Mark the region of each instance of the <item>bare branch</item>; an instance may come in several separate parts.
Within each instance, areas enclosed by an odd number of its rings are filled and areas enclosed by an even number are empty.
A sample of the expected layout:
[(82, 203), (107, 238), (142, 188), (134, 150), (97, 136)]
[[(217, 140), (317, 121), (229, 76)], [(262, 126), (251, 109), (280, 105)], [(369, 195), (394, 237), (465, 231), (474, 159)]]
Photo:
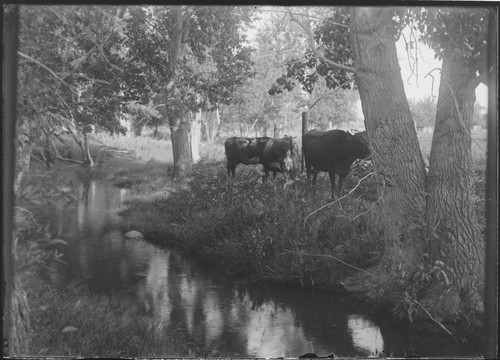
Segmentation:
[(412, 302), (413, 301), (418, 305), (419, 305), (422, 310), (428, 315), (430, 319), (436, 323), (447, 332), (450, 336), (454, 337), (452, 333), (440, 322), (431, 315), (429, 311), (416, 300), (417, 299), (412, 298)]
[(308, 215), (304, 220), (304, 226), (305, 226), (307, 219), (314, 214), (319, 211), (334, 204), (335, 203), (347, 197), (348, 196), (357, 189), (361, 182), (366, 178), (372, 175), (376, 174), (376, 172), (371, 172), (359, 180), (355, 187), (352, 189), (345, 195), (339, 198), (332, 202), (330, 202), (323, 206), (317, 209)]
[(386, 279), (380, 277), (369, 272), (368, 271), (350, 264), (338, 258), (331, 255), (325, 254), (314, 254), (302, 252), (285, 251), (283, 254), (288, 254), (286, 253), (293, 254), (298, 254), (307, 256), (318, 257), (324, 257), (333, 259), (351, 268), (358, 270), (367, 274), (373, 277), (382, 281), (386, 281)]

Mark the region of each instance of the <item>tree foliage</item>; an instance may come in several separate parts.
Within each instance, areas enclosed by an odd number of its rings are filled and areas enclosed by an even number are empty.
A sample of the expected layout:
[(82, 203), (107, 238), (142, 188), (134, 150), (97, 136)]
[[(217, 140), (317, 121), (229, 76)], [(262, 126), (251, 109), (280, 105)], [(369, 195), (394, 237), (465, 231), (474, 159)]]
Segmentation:
[[(314, 30), (310, 29), (312, 21), (307, 20), (307, 14), (300, 20), (291, 14), (291, 18), (307, 30), (309, 37), (309, 47), (301, 58), (291, 58), (286, 65), (286, 72), (276, 80), (269, 91), (271, 95), (283, 92), (285, 90), (289, 91), (300, 84), (304, 90), (311, 93), (320, 76), (324, 78), (329, 89), (352, 89), (355, 85), (352, 72), (346, 71), (337, 65), (349, 67), (353, 64), (352, 50), (349, 39), (349, 8), (338, 7), (329, 9), (326, 17), (323, 10), (321, 14), (322, 21), (318, 23)], [(322, 55), (317, 55), (320, 50)]]
[[(126, 42), (131, 68), (135, 68), (136, 82), (154, 94), (160, 92), (168, 83), (175, 82), (175, 89), (169, 94), (168, 107), (175, 112), (174, 108), (185, 107), (195, 112), (204, 104), (228, 103), (232, 101), (232, 92), (235, 85), (249, 75), (250, 65), (249, 59), (250, 49), (243, 46), (244, 36), (240, 29), (250, 22), (250, 13), (248, 9), (233, 7), (195, 7), (185, 9), (185, 21), (189, 21), (180, 44), (186, 48), (186, 57), (176, 59), (171, 56), (176, 44), (172, 43), (172, 29), (176, 23), (176, 7), (168, 6), (157, 6), (141, 7), (137, 6), (126, 9), (129, 14), (125, 31), (127, 38)], [(175, 67), (178, 72), (171, 72)]]
[(117, 10), (111, 7), (65, 6), (61, 7), (35, 6), (21, 7), (19, 91), (20, 114), (32, 115), (37, 114), (50, 114), (63, 119), (72, 119), (81, 132), (89, 133), (93, 124), (109, 130), (119, 130), (119, 124), (114, 115), (119, 105), (126, 102), (128, 93), (122, 85), (123, 72), (122, 65), (124, 60), (120, 55), (119, 48), (124, 39), (122, 34), (123, 24), (117, 16)]
[(431, 47), (435, 52), (437, 57), (441, 59), (445, 57), (458, 56), (466, 60), (467, 66), (472, 69), (479, 72), (484, 72), (486, 68), (487, 31), (487, 10), (484, 8), (449, 8), (427, 7), (425, 8), (416, 8), (409, 14), (412, 18), (412, 26), (420, 31), (420, 40)]

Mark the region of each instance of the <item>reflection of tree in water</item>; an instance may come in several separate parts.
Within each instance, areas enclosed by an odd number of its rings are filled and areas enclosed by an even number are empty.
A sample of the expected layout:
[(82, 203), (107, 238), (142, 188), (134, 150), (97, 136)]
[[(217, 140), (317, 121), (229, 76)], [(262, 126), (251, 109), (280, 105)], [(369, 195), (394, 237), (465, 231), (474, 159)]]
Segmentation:
[(381, 332), (379, 327), (375, 325), (372, 321), (367, 319), (360, 315), (348, 315), (348, 328), (352, 336), (352, 340), (355, 347), (365, 352), (370, 356), (379, 356), (384, 350), (384, 343)]
[(203, 311), (205, 320), (204, 324), (205, 328), (205, 340), (207, 344), (219, 338), (222, 332), (223, 327), (226, 322), (221, 311), (218, 293), (212, 290), (208, 290), (210, 291), (205, 292), (205, 296), (203, 302)]
[[(343, 303), (342, 296), (329, 292), (287, 287), (258, 285), (238, 288), (234, 293), (235, 302), (246, 304), (249, 317), (254, 324), (252, 337), (253, 347), (257, 351), (257, 341), (264, 341), (267, 353), (250, 353), (251, 356), (291, 356), (295, 357), (308, 352), (313, 352), (323, 356), (334, 352), (338, 355), (347, 356), (352, 356), (358, 353), (352, 345), (351, 337), (347, 330), (347, 324), (346, 313), (347, 309), (356, 307), (355, 303), (350, 307)], [(279, 339), (279, 329), (287, 329), (282, 333), (283, 339)], [(274, 331), (278, 331), (275, 338), (268, 336)], [(233, 309), (232, 312), (233, 316), (242, 311)], [(266, 314), (269, 320), (264, 317), (259, 319), (260, 314)], [(251, 331), (250, 327), (247, 332)]]
[(170, 251), (162, 251), (157, 249), (152, 255), (149, 264), (145, 281), (139, 283), (137, 295), (145, 310), (154, 320), (158, 321), (158, 325), (162, 327), (168, 327), (170, 323), (170, 317), (172, 309), (172, 305), (170, 300), (169, 281), (169, 271)]

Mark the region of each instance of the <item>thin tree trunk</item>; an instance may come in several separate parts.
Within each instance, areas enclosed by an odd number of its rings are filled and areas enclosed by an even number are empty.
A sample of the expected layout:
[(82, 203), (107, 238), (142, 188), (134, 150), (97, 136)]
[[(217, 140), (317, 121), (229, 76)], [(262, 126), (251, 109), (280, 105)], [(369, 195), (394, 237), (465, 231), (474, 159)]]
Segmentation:
[(427, 300), (429, 306), (442, 317), (451, 320), (475, 310), (482, 311), (482, 301), (481, 297), (484, 281), (484, 242), (478, 228), (474, 209), (475, 199), (472, 174), (471, 129), (475, 98), (475, 89), (471, 84), (475, 77), (475, 73), (468, 69), (462, 60), (444, 58), (440, 83), (435, 126), (430, 157), (430, 166), (425, 190), (429, 194), (427, 207), (430, 235), (429, 249), (431, 265), (437, 268), (433, 292)]
[(175, 177), (179, 176), (183, 177), (185, 173), (191, 169), (193, 163), (191, 149), (190, 136), (191, 124), (183, 118), (177, 118), (172, 114), (169, 119), (171, 134), (172, 147), (174, 163), (174, 170), (173, 174)]
[(358, 86), (375, 168), (379, 174), (380, 190), (382, 195), (378, 212), (381, 238), (385, 241), (385, 250), (379, 265), (371, 271), (378, 277), (371, 277), (361, 274), (348, 280), (349, 286), (355, 289), (364, 290), (376, 298), (394, 303), (395, 299), (390, 296), (399, 296), (410, 281), (410, 277), (420, 264), (425, 242), (422, 232), (425, 213), (424, 187), (425, 169), (416, 133), (405, 94), (397, 57), (392, 22), (393, 9), (387, 8), (353, 8), (351, 12), (351, 41), (353, 45), (355, 67), (357, 71), (356, 81)]
[(200, 111), (195, 113), (193, 112), (189, 112), (188, 115), (190, 118), (189, 122), (191, 126), (190, 133), (190, 144), (193, 163), (197, 163), (201, 157), (200, 153), (201, 131), (201, 117), (202, 113), (200, 109)]

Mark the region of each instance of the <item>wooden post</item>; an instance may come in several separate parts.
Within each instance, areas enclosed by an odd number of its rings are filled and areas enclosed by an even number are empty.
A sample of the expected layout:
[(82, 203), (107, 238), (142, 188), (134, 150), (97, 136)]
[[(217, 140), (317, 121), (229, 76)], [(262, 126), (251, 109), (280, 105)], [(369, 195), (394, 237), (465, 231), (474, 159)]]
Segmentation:
[(273, 134), (274, 138), (279, 138), (280, 134), (279, 133), (279, 127), (275, 120), (273, 123)]
[[(308, 108), (307, 110), (302, 112), (302, 139), (308, 130), (307, 128), (308, 114)], [(301, 146), (301, 154), (302, 152), (301, 161), (301, 172), (303, 172), (305, 167), (304, 154), (303, 150), (303, 146)]]

